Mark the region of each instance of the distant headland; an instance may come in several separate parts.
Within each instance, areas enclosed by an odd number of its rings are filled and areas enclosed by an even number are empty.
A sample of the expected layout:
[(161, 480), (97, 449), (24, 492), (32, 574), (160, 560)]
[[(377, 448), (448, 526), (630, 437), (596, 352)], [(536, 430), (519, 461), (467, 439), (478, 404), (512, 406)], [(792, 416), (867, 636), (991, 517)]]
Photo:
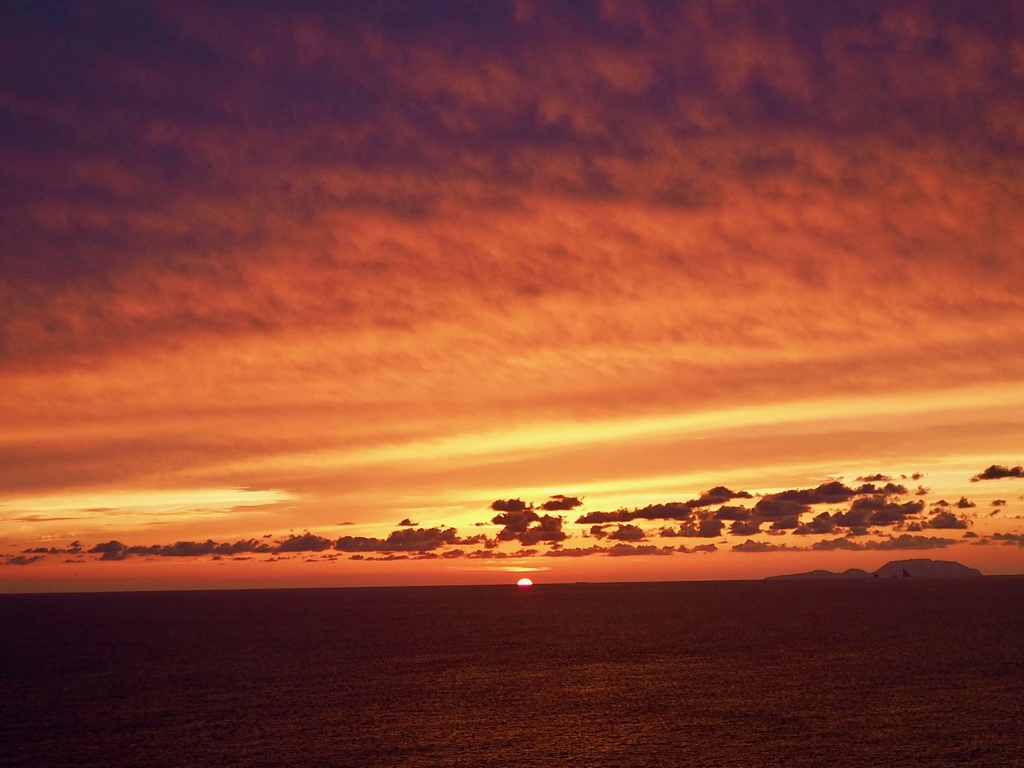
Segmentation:
[(922, 558), (916, 559), (890, 561), (876, 571), (870, 573), (861, 569), (852, 568), (840, 573), (823, 570), (819, 570), (803, 573), (767, 577), (766, 580), (825, 580), (879, 578), (902, 578), (953, 579), (976, 578), (984, 575), (978, 570), (953, 561), (939, 561)]

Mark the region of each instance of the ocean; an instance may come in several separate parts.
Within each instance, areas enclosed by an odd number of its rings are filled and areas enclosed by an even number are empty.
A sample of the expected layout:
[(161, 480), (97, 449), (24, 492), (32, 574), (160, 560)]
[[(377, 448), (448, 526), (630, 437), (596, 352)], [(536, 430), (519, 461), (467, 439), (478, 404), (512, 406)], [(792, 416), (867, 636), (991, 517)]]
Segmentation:
[(716, 766), (1024, 766), (1024, 577), (988, 577), (967, 581), (725, 582), (340, 589), (0, 596), (0, 766)]

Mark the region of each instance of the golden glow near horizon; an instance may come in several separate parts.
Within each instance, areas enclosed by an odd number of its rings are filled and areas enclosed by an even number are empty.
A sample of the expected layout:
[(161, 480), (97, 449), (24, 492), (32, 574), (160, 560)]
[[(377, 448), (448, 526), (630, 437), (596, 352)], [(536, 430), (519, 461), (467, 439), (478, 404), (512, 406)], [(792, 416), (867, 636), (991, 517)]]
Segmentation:
[[(583, 4), (588, 24), (540, 1), (525, 15), (496, 4), (467, 26), (419, 16), (399, 31), (385, 11), (369, 7), (343, 24), (315, 2), (302, 14), (281, 6), (244, 20), (215, 5), (163, 12), (168, 49), (143, 59), (84, 15), (27, 22), (12, 60), (51, 74), (4, 95), (15, 136), (45, 137), (0, 148), (7, 197), (0, 229), (0, 589), (507, 582), (509, 573), (545, 571), (547, 581), (757, 577), (782, 570), (866, 566), (905, 555), (957, 559), (991, 573), (1024, 572), (1024, 307), (1024, 109), (1008, 95), (1024, 87), (1017, 46), (984, 18), (884, 5), (876, 13), (791, 20), (802, 8), (783, 1), (774, 28), (741, 3), (727, 23), (701, 5)], [(60, 89), (70, 63), (36, 58), (59, 43), (77, 49), (81, 91)], [(185, 73), (200, 68), (216, 86), (200, 89)]]

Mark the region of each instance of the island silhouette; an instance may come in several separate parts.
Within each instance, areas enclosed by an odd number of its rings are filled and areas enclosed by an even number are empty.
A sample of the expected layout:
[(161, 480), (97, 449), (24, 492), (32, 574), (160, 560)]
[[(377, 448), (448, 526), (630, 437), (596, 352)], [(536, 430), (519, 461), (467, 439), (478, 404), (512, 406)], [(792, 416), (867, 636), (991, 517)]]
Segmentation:
[(954, 561), (940, 561), (924, 558), (890, 561), (874, 572), (870, 572), (857, 568), (852, 568), (838, 573), (821, 569), (803, 573), (772, 576), (766, 577), (766, 580), (823, 580), (877, 578), (909, 578), (952, 579), (975, 578), (984, 575), (978, 570)]

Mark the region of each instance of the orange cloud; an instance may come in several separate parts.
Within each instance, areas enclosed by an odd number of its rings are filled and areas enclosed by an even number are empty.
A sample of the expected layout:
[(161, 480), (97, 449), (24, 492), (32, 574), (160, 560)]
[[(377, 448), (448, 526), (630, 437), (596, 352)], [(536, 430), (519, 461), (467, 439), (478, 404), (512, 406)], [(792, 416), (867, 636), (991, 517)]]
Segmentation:
[[(220, 488), (288, 497), (228, 519), (169, 522), (181, 540), (234, 539), (355, 520), (364, 539), (385, 536), (385, 522), (409, 516), (430, 528), (468, 524), (475, 501), (517, 488), (604, 498), (637, 509), (738, 479), (765, 492), (817, 481), (835, 468), (932, 463), (951, 476), (1020, 457), (1015, 418), (1024, 360), (1014, 353), (1024, 319), (1022, 175), (1020, 10), (1002, 1), (971, 11), (914, 6), (733, 8), (723, 15), (705, 4), (620, 6), (488, 5), (459, 16), (406, 8), (400, 20), (385, 8), (261, 9), (240, 20), (215, 4), (131, 11), (121, 35), (103, 9), (71, 11), (64, 28), (42, 17), (18, 21), (1, 57), (0, 106), (5, 116), (0, 227), (0, 500), (90, 494), (101, 508), (120, 494)], [(0, 543), (111, 530), (101, 518), (60, 528), (24, 520), (0, 526)]]

